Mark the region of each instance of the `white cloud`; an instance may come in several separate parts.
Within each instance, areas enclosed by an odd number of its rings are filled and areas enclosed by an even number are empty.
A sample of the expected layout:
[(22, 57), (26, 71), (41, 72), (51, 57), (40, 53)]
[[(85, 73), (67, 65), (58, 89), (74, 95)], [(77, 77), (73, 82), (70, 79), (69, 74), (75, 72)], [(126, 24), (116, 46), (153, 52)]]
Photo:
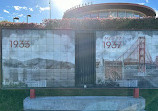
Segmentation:
[(29, 8), (30, 11), (33, 11), (33, 8)]
[(50, 9), (50, 7), (39, 7), (40, 12), (43, 11), (51, 10)]
[(18, 13), (12, 13), (12, 15), (18, 15)]
[(36, 5), (36, 8), (40, 7), (38, 6), (40, 5)]
[(8, 13), (10, 12), (6, 10), (2, 10), (6, 13)]
[(17, 6), (13, 6), (15, 10), (22, 10), (20, 9), (28, 10), (28, 8), (24, 6), (25, 7)]
[(41, 7), (38, 5), (36, 5), (36, 8), (40, 8), (39, 9), (40, 12), (50, 10), (50, 7)]
[(144, 5), (145, 5), (145, 3), (139, 3), (137, 4)]
[(13, 6), (15, 10), (19, 10), (22, 9), (18, 6)]
[(25, 10), (27, 10), (27, 7), (23, 6), (25, 7), (21, 7)]
[(0, 19), (5, 19), (2, 17), (0, 17)]
[(21, 14), (17, 16), (21, 17), (24, 16), (22, 15), (24, 14)]
[(148, 1), (150, 0), (146, 0), (146, 3), (150, 2)]

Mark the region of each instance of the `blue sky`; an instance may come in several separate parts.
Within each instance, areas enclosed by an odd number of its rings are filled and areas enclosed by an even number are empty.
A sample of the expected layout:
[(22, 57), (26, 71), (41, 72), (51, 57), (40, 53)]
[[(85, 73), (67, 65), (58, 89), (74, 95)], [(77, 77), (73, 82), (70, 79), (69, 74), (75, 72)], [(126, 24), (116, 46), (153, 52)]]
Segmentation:
[[(20, 17), (19, 22), (26, 22), (26, 15), (30, 14), (33, 17), (29, 18), (29, 22), (40, 23), (41, 23), (43, 19), (48, 19), (49, 17), (49, 0), (0, 0), (1, 1), (0, 14), (0, 21), (3, 20), (13, 21), (13, 17)], [(74, 6), (81, 4), (81, 5), (84, 3), (93, 2), (93, 4), (104, 3), (115, 3), (113, 2), (122, 3), (137, 3), (142, 4), (148, 6), (152, 8), (158, 13), (158, 0), (51, 0), (52, 12), (52, 18), (59, 19), (61, 19), (63, 15), (64, 11)]]

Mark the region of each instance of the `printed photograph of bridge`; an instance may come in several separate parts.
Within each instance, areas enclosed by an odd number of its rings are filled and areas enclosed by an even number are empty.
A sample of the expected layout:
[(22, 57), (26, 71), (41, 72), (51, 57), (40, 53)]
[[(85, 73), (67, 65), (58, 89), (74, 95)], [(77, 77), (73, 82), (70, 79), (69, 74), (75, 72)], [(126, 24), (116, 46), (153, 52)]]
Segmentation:
[(147, 87), (151, 88), (154, 87), (158, 87), (158, 54), (157, 49), (158, 51), (158, 45), (157, 47), (156, 43), (158, 40), (158, 33), (153, 31), (152, 32), (148, 31), (109, 31), (100, 33), (97, 34), (96, 47), (96, 63), (97, 83), (103, 85), (119, 87)]

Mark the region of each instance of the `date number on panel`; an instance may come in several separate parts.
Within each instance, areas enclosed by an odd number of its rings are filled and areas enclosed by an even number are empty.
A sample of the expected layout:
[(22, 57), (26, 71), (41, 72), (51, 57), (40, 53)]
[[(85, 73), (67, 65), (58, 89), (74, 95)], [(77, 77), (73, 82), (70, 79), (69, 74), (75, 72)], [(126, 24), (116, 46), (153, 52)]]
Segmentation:
[(10, 47), (13, 48), (29, 48), (30, 46), (30, 42), (28, 41), (23, 41), (13, 40), (15, 41), (10, 40)]
[(120, 48), (122, 43), (120, 40), (119, 42), (113, 41), (107, 41), (105, 42), (106, 41), (103, 42), (104, 48)]

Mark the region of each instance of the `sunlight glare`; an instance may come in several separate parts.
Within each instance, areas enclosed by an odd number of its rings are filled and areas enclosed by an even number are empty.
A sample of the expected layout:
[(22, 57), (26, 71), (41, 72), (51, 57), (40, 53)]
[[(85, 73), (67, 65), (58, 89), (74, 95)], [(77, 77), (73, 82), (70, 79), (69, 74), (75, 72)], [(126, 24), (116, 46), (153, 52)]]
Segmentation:
[(82, 4), (82, 0), (52, 0), (54, 4), (58, 9), (62, 11), (66, 11), (66, 10), (78, 5)]

